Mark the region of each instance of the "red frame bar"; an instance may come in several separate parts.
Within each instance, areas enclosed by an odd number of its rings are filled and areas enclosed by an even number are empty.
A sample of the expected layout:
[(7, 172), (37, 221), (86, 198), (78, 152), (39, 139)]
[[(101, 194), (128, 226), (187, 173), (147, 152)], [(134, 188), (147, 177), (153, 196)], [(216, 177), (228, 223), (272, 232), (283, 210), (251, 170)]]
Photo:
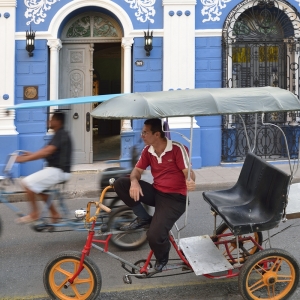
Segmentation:
[[(83, 249), (82, 252), (79, 268), (75, 274), (67, 281), (72, 284), (74, 280), (80, 273), (84, 269), (83, 265), (85, 256), (89, 256), (90, 250), (92, 247), (92, 243), (99, 243), (104, 244), (104, 252), (108, 252), (109, 242), (112, 235), (113, 234), (109, 234), (105, 240), (93, 239), (95, 233), (94, 229), (95, 225), (95, 221), (93, 221), (91, 228), (89, 231), (87, 240)], [(221, 245), (221, 244), (225, 245), (226, 251), (228, 256), (234, 264), (237, 260), (233, 258), (229, 251), (228, 244), (236, 241), (234, 236), (231, 232), (226, 234), (222, 234), (211, 237), (219, 239), (223, 237), (227, 237), (231, 236), (234, 238), (231, 240), (226, 240), (214, 242), (215, 245)], [(202, 274), (206, 277), (212, 279), (231, 278), (239, 275), (239, 269), (242, 267), (242, 263), (239, 267), (232, 270), (228, 270), (226, 274), (218, 276), (214, 276), (210, 274)], [(192, 269), (191, 265), (189, 263), (185, 257), (182, 251), (179, 249), (173, 236), (170, 233), (169, 239), (175, 250), (180, 259), (183, 261), (186, 266)], [(148, 274), (148, 267), (150, 262), (153, 255), (153, 251), (151, 249), (145, 262), (144, 266), (140, 268), (140, 274)], [(239, 242), (248, 241), (250, 240), (256, 246), (262, 251), (264, 249), (250, 236), (248, 237), (239, 238)], [(233, 272), (237, 270), (238, 272)]]

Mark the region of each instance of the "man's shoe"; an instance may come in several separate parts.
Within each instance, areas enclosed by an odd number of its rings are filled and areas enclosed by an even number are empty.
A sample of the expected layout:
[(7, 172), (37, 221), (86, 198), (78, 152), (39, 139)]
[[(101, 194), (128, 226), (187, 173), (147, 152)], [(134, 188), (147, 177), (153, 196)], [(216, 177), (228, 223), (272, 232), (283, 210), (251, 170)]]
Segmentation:
[(168, 259), (164, 259), (160, 260), (156, 260), (156, 262), (154, 268), (157, 272), (162, 272), (163, 268), (167, 265), (168, 261)]
[(128, 224), (124, 225), (119, 228), (119, 230), (124, 231), (130, 230), (134, 230), (142, 228), (149, 228), (149, 227), (151, 223), (152, 217), (149, 217), (151, 218), (144, 220), (146, 219), (142, 219), (138, 217), (135, 220)]

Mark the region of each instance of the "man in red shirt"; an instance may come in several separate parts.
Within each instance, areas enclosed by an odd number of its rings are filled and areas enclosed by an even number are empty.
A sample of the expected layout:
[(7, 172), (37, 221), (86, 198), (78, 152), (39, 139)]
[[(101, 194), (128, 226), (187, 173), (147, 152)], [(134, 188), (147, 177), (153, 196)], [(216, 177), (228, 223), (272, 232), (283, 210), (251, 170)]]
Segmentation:
[[(114, 188), (119, 197), (130, 207), (132, 208), (137, 217), (132, 223), (122, 226), (119, 230), (133, 230), (141, 228), (149, 228), (147, 232), (147, 236), (150, 247), (153, 251), (156, 258), (155, 270), (161, 272), (163, 268), (168, 262), (170, 247), (169, 236), (169, 232), (175, 223), (185, 211), (187, 190), (191, 191), (195, 189), (195, 174), (191, 169), (190, 180), (188, 180), (188, 167), (189, 161), (187, 148), (181, 144), (167, 139), (162, 129), (162, 124), (160, 119), (149, 119), (144, 122), (144, 126), (141, 135), (143, 140), (146, 145), (142, 152), (141, 156), (131, 173), (130, 178), (124, 177), (118, 179), (114, 184)], [(153, 179), (153, 184), (141, 180), (141, 176), (144, 170), (150, 166)], [(147, 205), (155, 207), (155, 212), (152, 218), (142, 206), (141, 202)]]

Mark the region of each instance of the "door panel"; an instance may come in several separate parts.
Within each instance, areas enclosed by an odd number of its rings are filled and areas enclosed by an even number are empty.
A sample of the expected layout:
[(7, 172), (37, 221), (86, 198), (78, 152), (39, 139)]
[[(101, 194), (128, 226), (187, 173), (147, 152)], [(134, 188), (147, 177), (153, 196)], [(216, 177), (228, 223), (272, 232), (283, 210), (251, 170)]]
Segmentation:
[[(59, 98), (74, 98), (92, 95), (91, 68), (92, 60), (90, 53), (90, 44), (64, 44), (60, 53), (60, 89)], [(73, 163), (77, 164), (82, 163), (93, 163), (92, 142), (92, 133), (90, 129), (88, 132), (87, 117), (91, 110), (91, 104), (79, 104), (77, 105), (71, 105), (69, 108), (66, 126), (71, 134), (73, 141), (74, 154), (73, 157)]]

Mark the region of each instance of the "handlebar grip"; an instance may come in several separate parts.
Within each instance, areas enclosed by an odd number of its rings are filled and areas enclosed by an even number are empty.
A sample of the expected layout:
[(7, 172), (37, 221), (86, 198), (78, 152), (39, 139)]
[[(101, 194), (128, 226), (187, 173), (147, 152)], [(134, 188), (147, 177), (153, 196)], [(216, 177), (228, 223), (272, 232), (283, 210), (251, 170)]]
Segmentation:
[(98, 204), (100, 208), (108, 213), (112, 212), (111, 211), (111, 209), (103, 204), (101, 203)]

